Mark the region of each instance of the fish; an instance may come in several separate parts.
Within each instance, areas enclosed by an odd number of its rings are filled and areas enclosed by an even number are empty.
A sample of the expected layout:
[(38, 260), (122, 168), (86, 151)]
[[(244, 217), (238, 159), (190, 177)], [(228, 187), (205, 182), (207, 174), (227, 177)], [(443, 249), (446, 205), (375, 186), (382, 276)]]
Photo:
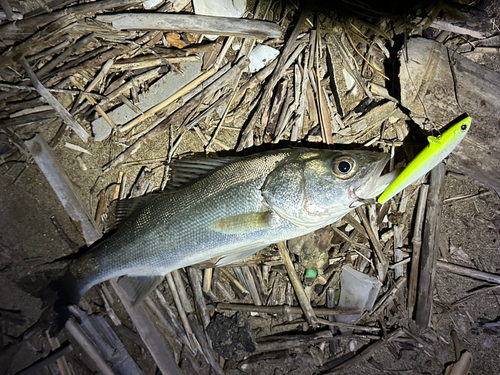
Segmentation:
[(336, 222), (353, 209), (375, 199), (395, 178), (395, 174), (381, 175), (389, 159), (389, 154), (369, 151), (341, 151), (301, 148), (294, 148), (264, 152), (249, 156), (180, 160), (172, 164), (172, 189), (138, 198), (118, 201), (128, 207), (116, 207), (122, 221), (115, 231), (70, 262), (68, 269), (60, 283), (59, 300), (56, 304), (60, 329), (69, 316), (68, 305), (77, 303), (92, 286), (109, 279), (125, 276), (134, 280), (131, 299), (137, 304), (147, 296), (169, 272), (215, 258), (219, 267), (247, 257), (272, 244), (300, 236)]
[(387, 188), (378, 199), (378, 203), (383, 204), (438, 165), (443, 160), (452, 152), (465, 137), (471, 126), (471, 118), (468, 116), (463, 119), (455, 123), (438, 137), (430, 136), (427, 138), (429, 143), (406, 167)]

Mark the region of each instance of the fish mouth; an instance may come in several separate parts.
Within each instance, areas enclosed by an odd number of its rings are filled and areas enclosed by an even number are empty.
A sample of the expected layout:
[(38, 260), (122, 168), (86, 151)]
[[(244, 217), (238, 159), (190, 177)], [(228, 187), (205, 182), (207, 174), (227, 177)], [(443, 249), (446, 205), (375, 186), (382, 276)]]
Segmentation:
[(353, 191), (357, 198), (361, 200), (367, 200), (374, 199), (384, 191), (396, 178), (399, 174), (401, 170), (396, 170), (386, 174), (382, 175), (382, 172), (390, 158), (390, 154), (384, 154), (382, 158), (377, 162), (376, 162), (374, 167), (363, 180), (358, 187), (354, 187)]

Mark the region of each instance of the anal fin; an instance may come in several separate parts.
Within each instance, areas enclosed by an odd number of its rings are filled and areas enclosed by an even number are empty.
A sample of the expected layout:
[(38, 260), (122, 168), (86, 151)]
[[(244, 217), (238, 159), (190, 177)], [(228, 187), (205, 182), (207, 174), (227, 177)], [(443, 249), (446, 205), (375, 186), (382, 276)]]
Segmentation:
[(138, 305), (141, 302), (159, 285), (162, 280), (163, 280), (164, 276), (156, 275), (158, 276), (126, 276), (120, 279), (118, 282), (122, 288), (126, 291), (130, 298), (134, 306)]
[(238, 248), (233, 250), (229, 253), (220, 257), (216, 264), (217, 267), (222, 267), (246, 258), (263, 249), (269, 245), (261, 242), (257, 242), (243, 247)]

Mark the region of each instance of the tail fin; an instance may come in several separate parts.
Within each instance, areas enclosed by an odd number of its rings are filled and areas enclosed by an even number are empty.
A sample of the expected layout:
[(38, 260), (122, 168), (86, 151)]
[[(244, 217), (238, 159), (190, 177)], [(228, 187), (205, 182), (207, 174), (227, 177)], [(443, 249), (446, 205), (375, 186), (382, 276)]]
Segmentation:
[[(55, 295), (56, 299), (52, 306), (47, 306), (46, 312), (43, 313), (49, 318), (48, 322), (50, 325), (49, 333), (52, 337), (56, 335), (60, 332), (71, 315), (68, 306), (79, 303), (83, 295), (81, 287), (77, 280), (69, 270), (67, 270), (64, 275), (60, 278), (51, 282), (49, 286), (53, 296)], [(50, 303), (51, 301), (44, 300), (45, 303)]]

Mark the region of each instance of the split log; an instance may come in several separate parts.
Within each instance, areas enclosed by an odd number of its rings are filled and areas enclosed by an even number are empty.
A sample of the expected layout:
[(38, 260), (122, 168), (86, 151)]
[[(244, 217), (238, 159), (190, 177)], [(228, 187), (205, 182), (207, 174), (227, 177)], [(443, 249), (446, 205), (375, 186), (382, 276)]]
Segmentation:
[(497, 172), (500, 164), (500, 123), (497, 116), (500, 111), (500, 74), (476, 63), (448, 49), (439, 43), (421, 38), (411, 38), (407, 44), (408, 55), (406, 60), (404, 49), (400, 56), (401, 69), (400, 73), (402, 105), (410, 110), (412, 118), (427, 131), (432, 130), (424, 124), (426, 118), (441, 128), (465, 112), (472, 118), (472, 126), (466, 137), (450, 156), (449, 163), (472, 178), (500, 192), (500, 176)]

